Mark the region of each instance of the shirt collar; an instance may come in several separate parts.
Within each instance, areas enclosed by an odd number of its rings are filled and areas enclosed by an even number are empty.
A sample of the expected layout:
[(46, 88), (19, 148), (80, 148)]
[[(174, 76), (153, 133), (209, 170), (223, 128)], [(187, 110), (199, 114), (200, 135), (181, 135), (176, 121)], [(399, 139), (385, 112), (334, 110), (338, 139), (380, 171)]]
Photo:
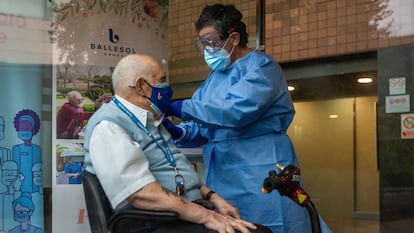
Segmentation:
[(116, 98), (129, 110), (135, 115), (142, 124), (146, 127), (147, 123), (149, 122), (153, 124), (157, 127), (162, 123), (162, 119), (155, 121), (152, 113), (146, 110), (131, 103), (118, 95), (115, 95)]

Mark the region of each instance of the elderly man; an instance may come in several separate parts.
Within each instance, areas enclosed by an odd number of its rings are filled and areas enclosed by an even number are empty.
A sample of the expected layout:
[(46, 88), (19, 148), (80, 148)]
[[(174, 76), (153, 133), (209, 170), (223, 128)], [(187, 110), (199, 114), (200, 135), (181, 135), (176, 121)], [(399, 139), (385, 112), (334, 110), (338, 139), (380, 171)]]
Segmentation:
[[(172, 224), (159, 222), (144, 222), (153, 232), (189, 232), (193, 233), (206, 232), (232, 233), (237, 232), (271, 232), (266, 229), (240, 219), (239, 211), (217, 194), (201, 183), (192, 165), (180, 151), (170, 142), (171, 136), (162, 124), (163, 114), (171, 103), (172, 91), (166, 81), (165, 72), (160, 64), (151, 57), (144, 55), (130, 55), (121, 59), (116, 66), (112, 75), (112, 81), (115, 97), (111, 102), (103, 105), (90, 119), (87, 126), (84, 145), (86, 170), (97, 175), (109, 200), (114, 208), (127, 208), (131, 206), (144, 209), (164, 211), (176, 211), (180, 219)], [(211, 210), (193, 202), (202, 198), (211, 201), (216, 210)]]
[(57, 116), (57, 139), (79, 139), (79, 133), (84, 125), (84, 121), (89, 119), (93, 113), (84, 112), (82, 104), (83, 99), (81, 94), (77, 91), (71, 91), (67, 93), (67, 102), (63, 104)]

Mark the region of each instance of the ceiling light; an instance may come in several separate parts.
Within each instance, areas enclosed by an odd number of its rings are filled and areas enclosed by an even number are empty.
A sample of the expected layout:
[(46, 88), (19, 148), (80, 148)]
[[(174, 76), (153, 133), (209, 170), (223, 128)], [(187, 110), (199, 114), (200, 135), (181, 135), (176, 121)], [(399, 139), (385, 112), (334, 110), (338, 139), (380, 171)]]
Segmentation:
[(294, 91), (295, 89), (296, 88), (292, 86), (288, 86), (288, 90), (290, 91)]
[(338, 115), (334, 114), (330, 115), (329, 116), (330, 119), (335, 119), (339, 117)]
[(358, 79), (358, 83), (372, 83), (373, 79), (369, 77), (362, 77)]

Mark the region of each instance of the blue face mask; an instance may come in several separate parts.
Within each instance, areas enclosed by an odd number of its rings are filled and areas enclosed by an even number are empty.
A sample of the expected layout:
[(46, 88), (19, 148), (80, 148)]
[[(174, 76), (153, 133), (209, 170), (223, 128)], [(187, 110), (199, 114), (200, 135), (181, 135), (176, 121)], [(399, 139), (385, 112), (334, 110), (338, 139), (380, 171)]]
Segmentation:
[(18, 131), (18, 138), (19, 138), (24, 141), (29, 140), (32, 138), (32, 131)]
[(25, 211), (26, 212), (19, 213), (15, 213), (14, 218), (15, 221), (18, 222), (25, 222), (29, 221), (29, 217), (30, 217), (29, 213)]
[(209, 67), (213, 70), (224, 70), (230, 65), (231, 59), (231, 54), (232, 54), (234, 50), (234, 45), (230, 53), (225, 50), (224, 48), (229, 40), (230, 36), (223, 46), (219, 48), (213, 50), (217, 52), (209, 53), (205, 48), (204, 53), (204, 57), (205, 61)]
[(168, 110), (171, 104), (172, 100), (173, 92), (171, 88), (168, 83), (161, 83), (154, 86), (150, 85), (147, 81), (145, 81), (152, 89), (150, 100), (151, 102), (151, 108), (160, 116)]

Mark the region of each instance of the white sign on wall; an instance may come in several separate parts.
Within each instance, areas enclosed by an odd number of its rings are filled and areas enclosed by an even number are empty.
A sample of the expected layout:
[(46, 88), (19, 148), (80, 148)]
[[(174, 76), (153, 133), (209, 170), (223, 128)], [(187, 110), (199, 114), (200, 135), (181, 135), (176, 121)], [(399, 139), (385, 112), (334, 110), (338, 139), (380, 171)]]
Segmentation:
[(390, 95), (394, 95), (405, 94), (406, 90), (406, 81), (405, 77), (399, 77), (395, 78), (390, 78), (389, 81), (389, 93)]
[(386, 100), (385, 105), (386, 109), (386, 113), (392, 113), (409, 112), (410, 110), (410, 95), (398, 95), (394, 96), (386, 96)]

